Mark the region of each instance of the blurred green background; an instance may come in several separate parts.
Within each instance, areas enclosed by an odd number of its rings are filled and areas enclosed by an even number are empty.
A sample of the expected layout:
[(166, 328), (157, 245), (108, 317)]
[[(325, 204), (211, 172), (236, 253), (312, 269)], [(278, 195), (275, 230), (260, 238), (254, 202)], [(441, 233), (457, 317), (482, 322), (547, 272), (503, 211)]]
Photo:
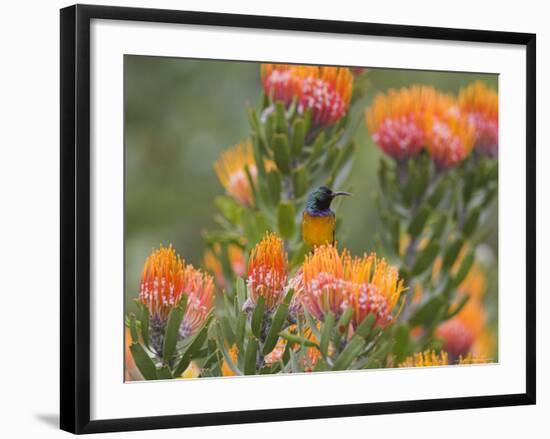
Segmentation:
[[(249, 131), (245, 103), (256, 104), (261, 94), (259, 63), (195, 60), (125, 55), (125, 277), (125, 297), (128, 304), (139, 293), (139, 280), (143, 263), (153, 248), (171, 243), (188, 263), (200, 267), (204, 247), (201, 230), (215, 228), (213, 199), (224, 192), (215, 175), (213, 164), (223, 150), (247, 138)], [(365, 124), (361, 123), (355, 136), (358, 146), (349, 180), (355, 197), (335, 206), (345, 222), (338, 237), (339, 242), (357, 255), (374, 249), (374, 232), (378, 229), (377, 218), (373, 205), (373, 196), (379, 186), (376, 171), (381, 153), (370, 139)], [(367, 103), (378, 93), (390, 88), (419, 84), (433, 85), (443, 91), (456, 93), (462, 87), (476, 80), (482, 80), (494, 88), (498, 87), (498, 75), (405, 70), (371, 69), (367, 75)], [(488, 221), (494, 222), (494, 231), (487, 240), (496, 251), (497, 239), (496, 206)], [(496, 297), (496, 268), (489, 273), (490, 289)]]

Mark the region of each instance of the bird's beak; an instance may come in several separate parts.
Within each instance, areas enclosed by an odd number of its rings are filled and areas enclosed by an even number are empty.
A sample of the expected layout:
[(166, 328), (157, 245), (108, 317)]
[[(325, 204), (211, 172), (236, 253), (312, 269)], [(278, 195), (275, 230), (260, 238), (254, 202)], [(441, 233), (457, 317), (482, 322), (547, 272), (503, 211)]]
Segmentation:
[(342, 191), (338, 191), (340, 192), (333, 192), (332, 195), (333, 198), (337, 196), (352, 196), (352, 194), (348, 192)]

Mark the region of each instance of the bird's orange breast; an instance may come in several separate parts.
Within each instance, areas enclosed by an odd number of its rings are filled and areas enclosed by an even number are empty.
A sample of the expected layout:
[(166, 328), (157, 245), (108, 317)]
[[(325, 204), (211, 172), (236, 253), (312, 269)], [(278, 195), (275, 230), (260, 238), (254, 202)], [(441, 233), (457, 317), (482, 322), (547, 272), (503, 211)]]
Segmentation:
[(309, 246), (317, 246), (325, 244), (332, 244), (334, 240), (334, 233), (336, 220), (334, 215), (320, 216), (313, 216), (307, 213), (307, 211), (303, 213), (302, 226), (302, 233), (303, 239)]

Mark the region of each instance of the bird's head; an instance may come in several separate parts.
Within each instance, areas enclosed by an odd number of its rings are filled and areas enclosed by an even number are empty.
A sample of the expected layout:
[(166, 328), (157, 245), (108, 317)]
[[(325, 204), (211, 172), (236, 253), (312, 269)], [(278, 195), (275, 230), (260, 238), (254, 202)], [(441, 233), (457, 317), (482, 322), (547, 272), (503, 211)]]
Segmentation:
[(326, 212), (330, 212), (330, 206), (333, 199), (338, 196), (348, 196), (352, 195), (348, 192), (339, 191), (341, 192), (334, 192), (326, 186), (321, 186), (311, 192), (308, 196), (306, 204), (306, 209), (309, 213), (314, 214), (322, 214)]

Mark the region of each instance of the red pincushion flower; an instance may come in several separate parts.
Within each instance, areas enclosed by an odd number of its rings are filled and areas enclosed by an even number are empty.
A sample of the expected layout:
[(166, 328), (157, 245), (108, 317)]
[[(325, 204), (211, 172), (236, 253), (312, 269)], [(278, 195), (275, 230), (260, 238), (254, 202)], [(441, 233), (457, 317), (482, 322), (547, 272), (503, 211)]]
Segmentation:
[(261, 69), (261, 75), (264, 91), (276, 101), (282, 101), (287, 107), (296, 99), (298, 112), (303, 113), (309, 108), (312, 113), (312, 121), (314, 125), (327, 127), (333, 124), (345, 115), (349, 108), (353, 85), (353, 75), (347, 67), (306, 66), (281, 64), (262, 64)]
[(196, 269), (191, 265), (185, 265), (184, 260), (179, 257), (171, 246), (167, 248), (161, 246), (148, 257), (144, 265), (140, 287), (139, 300), (148, 307), (151, 318), (161, 324), (166, 321), (172, 308), (177, 305), (183, 295), (187, 295), (187, 306), (180, 332), (186, 337), (191, 335), (201, 327), (212, 308), (214, 301), (214, 282), (212, 277)]
[(482, 82), (478, 81), (460, 91), (458, 98), (459, 107), (462, 112), (467, 115), (468, 119), (475, 127), (475, 149), (480, 152), (492, 156), (496, 156), (498, 152), (498, 95), (496, 91), (489, 88)]

